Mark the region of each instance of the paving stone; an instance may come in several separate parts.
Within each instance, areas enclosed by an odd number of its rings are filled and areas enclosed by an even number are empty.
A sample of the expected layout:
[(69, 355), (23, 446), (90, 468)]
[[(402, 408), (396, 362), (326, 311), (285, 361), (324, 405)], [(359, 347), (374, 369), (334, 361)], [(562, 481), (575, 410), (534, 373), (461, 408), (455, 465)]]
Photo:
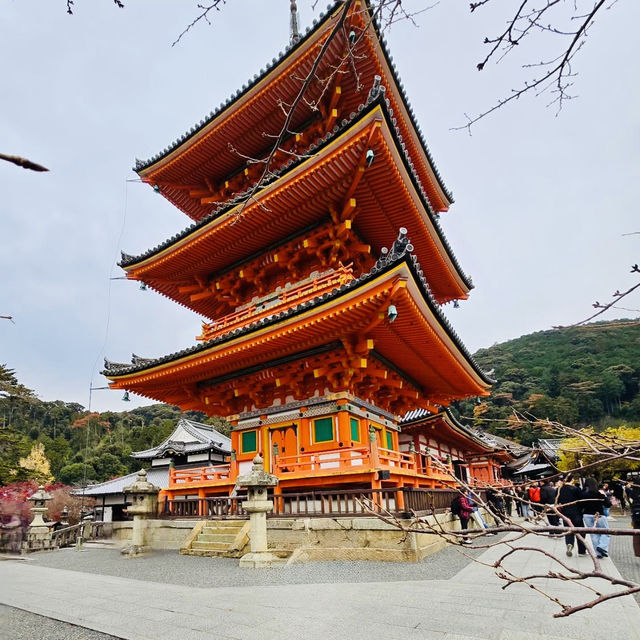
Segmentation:
[[(110, 550), (96, 550), (89, 568), (85, 554), (54, 553), (37, 562), (3, 562), (0, 568), (0, 602), (91, 629), (126, 640), (165, 639), (195, 640), (232, 638), (258, 640), (284, 640), (288, 638), (372, 640), (379, 638), (454, 640), (531, 640), (544, 637), (550, 640), (640, 640), (640, 608), (632, 598), (616, 599), (565, 619), (553, 619), (559, 607), (521, 584), (504, 589), (492, 569), (464, 558), (467, 566), (456, 565), (457, 573), (439, 568), (438, 562), (394, 567), (365, 563), (310, 564), (273, 571), (245, 571), (223, 559), (205, 559), (206, 564), (192, 563), (190, 557), (156, 554), (139, 562), (120, 564)], [(515, 571), (545, 572), (554, 564), (540, 553), (520, 553), (512, 562)], [(585, 596), (576, 584), (549, 585), (570, 602)], [(496, 556), (497, 550), (471, 551), (488, 563)], [(535, 538), (535, 544), (554, 551), (557, 540)], [(446, 558), (460, 557), (449, 549), (442, 554)]]

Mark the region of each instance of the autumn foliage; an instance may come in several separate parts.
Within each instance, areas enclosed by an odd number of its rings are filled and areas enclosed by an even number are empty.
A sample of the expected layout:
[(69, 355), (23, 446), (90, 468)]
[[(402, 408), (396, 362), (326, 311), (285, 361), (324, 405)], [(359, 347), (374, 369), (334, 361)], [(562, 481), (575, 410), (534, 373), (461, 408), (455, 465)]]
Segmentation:
[[(29, 499), (38, 489), (38, 484), (34, 481), (27, 481), (23, 482), (17, 482), (4, 486), (0, 486), (0, 522), (7, 525), (16, 515), (20, 520), (22, 525), (27, 526), (32, 519), (32, 514), (30, 510), (33, 504)], [(80, 519), (80, 512), (82, 505), (82, 497), (71, 495), (72, 488), (59, 483), (44, 485), (45, 490), (53, 497), (47, 502), (48, 512), (44, 518), (48, 521), (60, 521), (63, 509), (67, 506), (69, 513), (68, 520), (70, 524), (76, 524)], [(84, 506), (89, 508), (93, 507), (93, 501), (85, 498)]]

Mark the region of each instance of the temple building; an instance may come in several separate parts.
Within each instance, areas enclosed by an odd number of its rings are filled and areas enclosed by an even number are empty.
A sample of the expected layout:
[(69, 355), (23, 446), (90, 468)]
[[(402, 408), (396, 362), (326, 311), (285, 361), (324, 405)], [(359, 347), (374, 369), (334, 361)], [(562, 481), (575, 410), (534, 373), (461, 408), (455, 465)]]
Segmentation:
[[(183, 477), (189, 474), (191, 469), (198, 468), (204, 464), (208, 465), (224, 463), (230, 455), (230, 439), (211, 426), (181, 417), (178, 421), (172, 433), (161, 443), (149, 449), (132, 453), (130, 457), (151, 465), (147, 472), (147, 480), (162, 489), (167, 489), (177, 476)], [(136, 472), (76, 490), (76, 494), (95, 499), (96, 519), (106, 522), (117, 521), (126, 518), (127, 502), (123, 489), (133, 483), (137, 476)]]
[[(337, 2), (300, 38), (220, 107), (159, 154), (135, 166), (140, 178), (194, 221), (185, 230), (138, 256), (124, 254), (120, 264), (128, 276), (206, 318), (195, 345), (156, 359), (134, 358), (131, 363), (105, 362), (111, 387), (227, 419), (232, 424), (230, 457), (222, 464), (208, 464), (170, 481), (164, 497), (170, 502), (188, 497), (232, 496), (237, 475), (247, 472), (256, 453), (263, 455), (265, 468), (279, 477), (278, 495), (324, 488), (430, 488), (447, 486), (454, 474), (484, 482), (498, 482), (500, 455), (454, 421), (444, 409), (458, 399), (488, 395), (492, 380), (482, 371), (445, 318), (443, 307), (467, 298), (471, 287), (438, 222), (453, 200), (437, 171), (368, 3), (358, 0), (349, 5)], [(422, 410), (419, 420), (402, 420), (409, 412)]]

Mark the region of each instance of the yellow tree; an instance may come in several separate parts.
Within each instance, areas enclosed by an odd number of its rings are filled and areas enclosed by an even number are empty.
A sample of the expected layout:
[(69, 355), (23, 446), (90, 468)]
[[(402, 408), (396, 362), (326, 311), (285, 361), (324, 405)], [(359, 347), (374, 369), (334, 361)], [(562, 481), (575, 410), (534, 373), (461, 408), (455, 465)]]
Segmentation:
[(640, 428), (634, 428), (626, 426), (609, 427), (601, 432), (597, 433), (591, 428), (582, 430), (570, 438), (564, 439), (558, 451), (560, 458), (558, 464), (560, 470), (566, 471), (589, 465), (602, 461), (602, 463), (592, 467), (593, 473), (601, 478), (613, 478), (629, 471), (640, 469), (640, 462), (635, 455), (626, 455), (626, 452), (637, 451), (640, 441)]
[(35, 443), (27, 457), (19, 459), (19, 466), (28, 471), (31, 477), (38, 482), (43, 483), (50, 483), (53, 479), (53, 475), (51, 474), (50, 463), (45, 454), (45, 448), (43, 443)]

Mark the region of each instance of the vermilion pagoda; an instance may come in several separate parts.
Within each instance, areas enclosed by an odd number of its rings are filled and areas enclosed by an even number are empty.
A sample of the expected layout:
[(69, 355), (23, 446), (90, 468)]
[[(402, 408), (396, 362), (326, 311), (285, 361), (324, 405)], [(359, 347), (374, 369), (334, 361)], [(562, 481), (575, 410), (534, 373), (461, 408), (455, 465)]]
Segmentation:
[[(107, 363), (106, 372), (112, 387), (228, 419), (233, 426), (231, 459), (224, 465), (171, 472), (168, 497), (228, 495), (257, 452), (280, 481), (277, 491), (285, 493), (309, 487), (438, 487), (451, 478), (444, 468), (490, 482), (499, 478), (493, 450), (441, 411), (454, 400), (488, 394), (489, 382), (441, 313), (441, 305), (466, 298), (472, 285), (459, 266), (437, 221), (453, 202), (434, 165), (366, 2), (354, 2), (345, 15), (343, 3), (336, 3), (310, 31), (217, 110), (163, 152), (135, 167), (140, 177), (195, 221), (184, 231), (138, 257), (124, 255), (121, 264), (130, 279), (137, 280), (207, 318), (196, 346), (153, 360), (134, 357), (132, 364)], [(274, 152), (272, 138), (283, 129), (285, 114), (281, 104), (292, 104), (325, 45), (305, 98), (297, 103), (285, 137)], [(424, 412), (402, 428), (401, 416), (418, 408)], [(266, 179), (260, 180), (270, 157)]]

